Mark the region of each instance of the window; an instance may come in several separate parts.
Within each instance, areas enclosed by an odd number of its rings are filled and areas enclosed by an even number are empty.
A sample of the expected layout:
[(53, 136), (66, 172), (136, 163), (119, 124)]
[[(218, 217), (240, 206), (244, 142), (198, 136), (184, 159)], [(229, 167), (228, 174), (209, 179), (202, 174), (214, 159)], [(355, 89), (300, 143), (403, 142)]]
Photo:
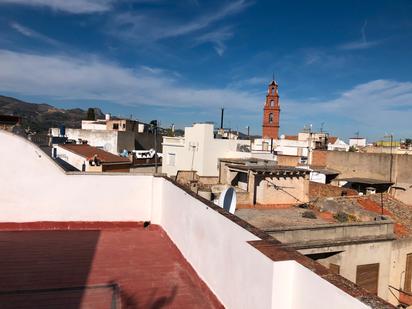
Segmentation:
[(114, 123), (113, 126), (113, 130), (118, 130), (119, 128), (119, 124), (118, 123)]
[(411, 292), (412, 271), (412, 253), (408, 253), (406, 257), (405, 277), (405, 278), (403, 290), (407, 292)]
[(122, 126), (123, 128), (124, 130), (126, 128), (126, 124), (124, 122)]
[(270, 113), (269, 116), (269, 120), (268, 118), (269, 123), (273, 123), (273, 113)]
[(329, 269), (332, 270), (330, 271), (336, 274), (340, 274), (340, 266), (336, 264), (330, 263), (329, 265)]
[(371, 293), (377, 295), (378, 291), (379, 266), (379, 262), (374, 264), (369, 264), (359, 265), (357, 266), (356, 279), (356, 284), (364, 288)]
[(275, 106), (274, 100), (271, 100), (270, 102), (270, 106), (273, 107)]
[(271, 89), (271, 94), (274, 95), (275, 93), (275, 89), (273, 86)]
[(176, 154), (174, 153), (168, 153), (168, 166), (175, 166), (175, 160)]

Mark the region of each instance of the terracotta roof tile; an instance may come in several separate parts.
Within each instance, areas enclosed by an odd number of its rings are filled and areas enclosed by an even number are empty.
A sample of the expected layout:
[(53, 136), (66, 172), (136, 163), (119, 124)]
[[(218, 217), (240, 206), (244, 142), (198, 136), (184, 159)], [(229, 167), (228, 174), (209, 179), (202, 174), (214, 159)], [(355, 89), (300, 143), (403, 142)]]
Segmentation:
[(88, 159), (92, 158), (95, 155), (97, 155), (103, 163), (131, 163), (128, 158), (121, 157), (108, 152), (96, 147), (91, 146), (87, 144), (63, 144), (59, 146), (72, 152)]
[(285, 135), (284, 139), (289, 140), (296, 140), (297, 141), (298, 140), (298, 136), (296, 135)]
[(328, 138), (328, 142), (332, 144), (333, 144), (337, 141), (338, 137), (333, 136), (329, 136)]

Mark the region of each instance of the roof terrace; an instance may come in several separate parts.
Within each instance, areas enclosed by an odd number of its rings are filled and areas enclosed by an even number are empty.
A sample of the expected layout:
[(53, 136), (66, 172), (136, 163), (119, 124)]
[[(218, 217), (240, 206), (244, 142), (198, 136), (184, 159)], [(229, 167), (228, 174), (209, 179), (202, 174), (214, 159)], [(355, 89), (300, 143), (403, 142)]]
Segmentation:
[[(108, 302), (132, 308), (193, 307), (212, 308), (222, 306), (229, 308), (330, 308), (332, 303), (334, 308), (393, 308), (389, 304), (278, 241), (271, 236), (176, 184), (168, 178), (133, 174), (98, 174), (66, 173), (38, 148), (22, 138), (0, 131), (0, 148), (0, 217), (1, 271), (0, 296), (6, 298), (8, 308), (40, 307), (44, 304), (57, 307), (104, 307)], [(40, 292), (35, 296), (31, 295), (32, 289)]]
[(0, 231), (0, 258), (2, 269), (0, 273), (0, 302), (3, 308), (28, 308), (34, 305), (38, 308), (160, 308), (171, 304), (179, 308), (222, 308), (221, 304), (200, 278), (159, 225), (151, 225), (145, 228), (141, 224), (95, 224), (91, 226), (76, 224), (68, 230), (53, 230), (67, 228), (68, 225), (44, 223), (40, 225), (22, 224), (14, 227), (20, 231)]

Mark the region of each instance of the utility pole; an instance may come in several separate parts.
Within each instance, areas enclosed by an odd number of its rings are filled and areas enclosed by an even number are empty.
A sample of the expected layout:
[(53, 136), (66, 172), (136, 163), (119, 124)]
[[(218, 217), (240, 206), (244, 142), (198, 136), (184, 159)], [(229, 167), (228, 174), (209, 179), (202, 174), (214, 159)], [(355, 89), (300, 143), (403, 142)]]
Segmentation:
[(158, 164), (157, 147), (157, 120), (153, 120), (155, 121), (152, 121), (152, 124), (154, 132), (154, 139), (155, 157), (155, 174), (159, 173), (158, 172)]
[(221, 118), (220, 129), (222, 129), (223, 131), (224, 125), (224, 109), (222, 106), (221, 111)]
[(386, 138), (390, 138), (390, 170), (389, 181), (392, 182), (392, 178), (393, 162), (393, 134), (391, 133), (384, 136)]
[(197, 148), (197, 145), (194, 143), (190, 143), (189, 146), (193, 152), (192, 155), (191, 167), (191, 171), (193, 171), (194, 166), (194, 162), (195, 152)]
[(393, 136), (394, 135), (390, 134), (390, 182), (392, 182), (392, 177), (393, 161)]

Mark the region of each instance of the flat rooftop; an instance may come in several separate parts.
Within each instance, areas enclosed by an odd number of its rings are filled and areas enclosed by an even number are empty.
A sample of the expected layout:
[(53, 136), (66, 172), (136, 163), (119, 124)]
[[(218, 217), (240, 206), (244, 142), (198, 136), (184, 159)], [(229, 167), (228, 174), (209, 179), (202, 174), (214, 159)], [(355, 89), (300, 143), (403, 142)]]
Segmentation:
[(176, 308), (223, 308), (220, 303), (184, 258), (162, 228), (155, 224), (148, 227), (114, 228), (79, 230), (44, 230), (0, 231), (0, 298), (1, 308), (161, 308), (166, 306)]
[(248, 165), (234, 164), (231, 164), (227, 165), (229, 169), (234, 170), (246, 171), (250, 171), (262, 174), (263, 172), (264, 174), (281, 173), (298, 174), (305, 175), (310, 173), (310, 171), (308, 170), (295, 168), (293, 167), (274, 165)]
[(340, 178), (336, 180), (343, 181), (347, 181), (347, 182), (363, 184), (370, 185), (391, 185), (394, 183), (392, 182), (383, 180), (368, 178), (353, 177), (351, 178)]
[(263, 230), (267, 230), (271, 229), (275, 227), (284, 227), (308, 225), (317, 225), (322, 224), (335, 223), (336, 221), (332, 216), (328, 217), (322, 217), (317, 214), (317, 219), (306, 218), (301, 216), (309, 209), (305, 209), (291, 206), (291, 207), (280, 208), (276, 209), (240, 209), (236, 210), (235, 215), (246, 221), (256, 227)]

